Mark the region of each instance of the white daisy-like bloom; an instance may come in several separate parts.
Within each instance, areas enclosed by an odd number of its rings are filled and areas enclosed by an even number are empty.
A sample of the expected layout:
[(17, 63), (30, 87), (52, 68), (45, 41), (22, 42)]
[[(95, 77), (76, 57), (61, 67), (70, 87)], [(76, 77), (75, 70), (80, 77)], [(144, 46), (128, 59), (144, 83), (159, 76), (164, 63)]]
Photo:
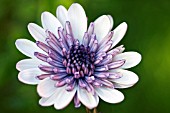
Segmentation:
[(93, 22), (92, 21), (87, 29), (87, 19), (86, 14), (84, 10), (80, 4), (75, 3), (70, 6), (68, 10), (65, 7), (61, 6), (58, 7), (56, 12), (57, 18), (52, 14), (48, 12), (43, 12), (41, 16), (42, 27), (38, 26), (37, 24), (31, 23), (28, 24), (28, 29), (33, 38), (37, 41), (33, 42), (26, 39), (20, 39), (16, 40), (16, 46), (18, 50), (30, 58), (22, 60), (17, 63), (16, 67), (19, 71), (18, 79), (23, 83), (33, 85), (37, 85), (37, 91), (40, 97), (39, 104), (42, 106), (49, 106), (53, 105), (57, 109), (62, 109), (68, 105), (73, 99), (76, 108), (82, 104), (88, 108), (92, 109), (98, 106), (100, 98), (106, 102), (114, 104), (123, 101), (124, 95), (116, 89), (123, 88), (128, 88), (134, 85), (138, 80), (138, 76), (133, 72), (126, 70), (127, 69), (136, 66), (141, 60), (141, 56), (139, 53), (131, 51), (132, 52), (123, 52), (125, 48), (121, 45), (122, 46), (115, 47), (124, 36), (126, 32), (127, 28), (127, 24), (124, 22), (122, 23), (112, 31), (113, 23), (113, 18), (109, 15), (103, 15), (98, 18)]

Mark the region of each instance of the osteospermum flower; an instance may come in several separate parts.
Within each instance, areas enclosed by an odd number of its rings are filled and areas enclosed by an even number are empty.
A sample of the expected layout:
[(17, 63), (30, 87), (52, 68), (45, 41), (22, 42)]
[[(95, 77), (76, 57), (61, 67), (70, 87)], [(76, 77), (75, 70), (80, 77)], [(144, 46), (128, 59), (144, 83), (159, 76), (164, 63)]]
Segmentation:
[(104, 15), (100, 17), (93, 22), (92, 21), (87, 29), (87, 18), (84, 10), (81, 5), (75, 3), (70, 6), (68, 10), (62, 6), (58, 6), (56, 14), (57, 14), (57, 18), (48, 12), (43, 12), (41, 16), (42, 25), (43, 27), (38, 26), (37, 24), (31, 23), (27, 26), (30, 33), (37, 42), (33, 42), (26, 39), (18, 39), (16, 42), (16, 46), (19, 51), (30, 58), (19, 61), (16, 66), (20, 72), (18, 76), (19, 80), (24, 83), (34, 85), (38, 85), (37, 90), (38, 94), (42, 97), (39, 102), (40, 105), (45, 106), (49, 106), (53, 105), (57, 109), (61, 109), (65, 107), (73, 100), (74, 100), (75, 107), (79, 107), (81, 103), (90, 109), (97, 107), (99, 101), (99, 97), (103, 100), (109, 103), (119, 103), (124, 99), (124, 95), (116, 89), (121, 88), (127, 88), (133, 86), (138, 80), (138, 76), (134, 73), (125, 69), (127, 69), (136, 66), (141, 60), (141, 55), (136, 52), (123, 52), (125, 48), (122, 46), (114, 47), (123, 37), (127, 29), (127, 24), (124, 22), (122, 23), (112, 31), (111, 30), (113, 26), (113, 18), (109, 15)]

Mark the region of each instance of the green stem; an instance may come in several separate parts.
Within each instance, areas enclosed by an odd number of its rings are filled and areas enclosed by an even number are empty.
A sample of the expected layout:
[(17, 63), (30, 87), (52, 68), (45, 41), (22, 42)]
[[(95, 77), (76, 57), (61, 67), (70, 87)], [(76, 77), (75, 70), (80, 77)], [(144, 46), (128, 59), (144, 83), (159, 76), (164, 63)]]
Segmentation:
[(94, 108), (93, 111), (93, 113), (98, 113), (97, 110), (97, 108)]
[(89, 111), (91, 110), (86, 107), (86, 113), (99, 113), (97, 112), (97, 108), (95, 108), (94, 107), (93, 112)]
[(86, 107), (86, 113), (91, 113), (89, 109)]

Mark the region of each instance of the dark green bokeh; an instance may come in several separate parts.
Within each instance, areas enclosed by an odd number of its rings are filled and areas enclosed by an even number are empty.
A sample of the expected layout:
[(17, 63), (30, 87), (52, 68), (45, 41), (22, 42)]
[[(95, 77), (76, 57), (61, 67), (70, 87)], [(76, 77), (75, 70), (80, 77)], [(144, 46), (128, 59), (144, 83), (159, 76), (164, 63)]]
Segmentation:
[(137, 51), (142, 54), (143, 58), (142, 62), (134, 68), (130, 69), (138, 74), (140, 78), (140, 81), (133, 88), (121, 90), (125, 95), (125, 100), (119, 104), (107, 104), (101, 100), (98, 109), (104, 113), (170, 113), (169, 103), (170, 101), (170, 57), (169, 59), (170, 51), (170, 0), (141, 0), (143, 1), (136, 0), (0, 0), (0, 67), (0, 113), (32, 113), (30, 112), (38, 113), (71, 113), (85, 113), (84, 106), (76, 110), (72, 102), (71, 104), (63, 110), (57, 111), (52, 107), (39, 107), (38, 102), (39, 97), (36, 92), (36, 87), (23, 84), (17, 80), (17, 76), (18, 72), (15, 68), (16, 62), (26, 57), (17, 50), (14, 44), (16, 39), (21, 38), (26, 38), (33, 40), (27, 29), (27, 24), (30, 22), (41, 24), (40, 20), (40, 16), (43, 11), (50, 11), (55, 15), (56, 7), (61, 4), (68, 8), (72, 3), (76, 2), (81, 3), (85, 10), (88, 17), (89, 22), (94, 20), (101, 15), (106, 14), (111, 14), (114, 18), (114, 27), (124, 21), (128, 22), (128, 31), (125, 37), (119, 44), (124, 44), (126, 48), (126, 51)]

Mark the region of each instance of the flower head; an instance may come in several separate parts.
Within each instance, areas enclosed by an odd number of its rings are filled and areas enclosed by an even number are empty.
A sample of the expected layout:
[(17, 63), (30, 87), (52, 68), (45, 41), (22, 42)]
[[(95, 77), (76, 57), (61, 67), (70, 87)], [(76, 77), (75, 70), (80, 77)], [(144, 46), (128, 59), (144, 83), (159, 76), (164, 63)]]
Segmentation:
[(141, 60), (141, 55), (136, 52), (123, 52), (125, 48), (121, 45), (122, 46), (114, 47), (123, 37), (127, 29), (127, 24), (124, 22), (122, 23), (112, 31), (111, 30), (113, 26), (113, 18), (109, 15), (103, 15), (93, 22), (92, 21), (87, 29), (87, 18), (84, 10), (80, 4), (74, 3), (70, 7), (67, 11), (62, 5), (57, 8), (57, 18), (48, 12), (43, 12), (41, 16), (42, 25), (43, 27), (38, 26), (37, 24), (31, 23), (27, 26), (30, 33), (36, 41), (35, 43), (26, 39), (18, 39), (16, 42), (16, 46), (18, 50), (30, 58), (19, 61), (16, 66), (20, 72), (18, 76), (19, 80), (24, 83), (34, 85), (38, 85), (37, 88), (38, 94), (42, 97), (39, 102), (40, 105), (45, 106), (49, 106), (53, 105), (57, 109), (61, 109), (65, 107), (73, 100), (74, 100), (75, 107), (79, 107), (81, 103), (90, 109), (91, 109), (97, 106), (99, 102), (99, 97), (103, 100), (109, 103), (119, 103), (124, 99), (124, 95), (116, 89), (121, 88), (127, 88), (133, 86), (138, 80), (138, 76), (134, 73), (124, 69), (127, 69), (136, 66)]

